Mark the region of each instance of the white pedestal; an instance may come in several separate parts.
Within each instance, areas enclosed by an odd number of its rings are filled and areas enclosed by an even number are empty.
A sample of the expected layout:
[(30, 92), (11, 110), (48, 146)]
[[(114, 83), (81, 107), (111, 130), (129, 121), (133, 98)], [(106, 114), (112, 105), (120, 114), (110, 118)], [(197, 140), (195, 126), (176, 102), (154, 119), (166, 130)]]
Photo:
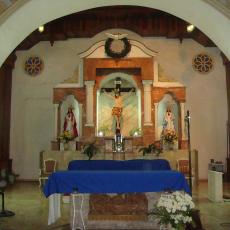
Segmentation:
[(223, 173), (221, 172), (213, 171), (209, 170), (208, 173), (208, 196), (209, 200), (210, 200), (214, 202), (222, 202), (223, 200), (223, 186), (222, 177)]
[[(69, 151), (76, 151), (76, 141), (75, 140), (73, 141), (69, 141), (68, 143), (69, 147)], [(64, 150), (64, 146), (62, 142), (60, 144), (60, 150), (63, 151)]]

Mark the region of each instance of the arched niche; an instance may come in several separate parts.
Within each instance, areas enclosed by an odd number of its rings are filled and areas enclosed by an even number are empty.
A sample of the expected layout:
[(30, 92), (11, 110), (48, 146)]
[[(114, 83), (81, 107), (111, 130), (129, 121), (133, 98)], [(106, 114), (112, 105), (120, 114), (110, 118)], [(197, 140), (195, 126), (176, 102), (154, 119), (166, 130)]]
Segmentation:
[(117, 77), (121, 78), (122, 83), (121, 88), (135, 88), (135, 93), (127, 92), (122, 92), (120, 95), (124, 97), (123, 102), (123, 108), (121, 122), (121, 132), (123, 136), (130, 136), (132, 130), (137, 129), (141, 130), (141, 95), (140, 90), (138, 90), (136, 82), (133, 79), (131, 75), (125, 73), (119, 72), (115, 72), (117, 73), (112, 73), (106, 76), (100, 83), (99, 87), (97, 91), (97, 122), (96, 135), (102, 132), (104, 136), (112, 136), (115, 134), (115, 130), (116, 126), (114, 117), (112, 115), (112, 110), (114, 103), (114, 99), (110, 96), (114, 96), (113, 92), (108, 95), (108, 93), (102, 93), (100, 88), (114, 88), (115, 84), (114, 82)]
[(158, 137), (160, 137), (162, 133), (163, 129), (163, 126), (165, 122), (165, 115), (168, 108), (170, 108), (172, 112), (174, 118), (173, 122), (177, 136), (180, 129), (179, 124), (180, 126), (179, 108), (178, 102), (175, 99), (173, 95), (174, 94), (166, 93), (162, 99), (159, 103), (158, 107), (158, 111), (157, 118), (158, 116), (157, 127)]

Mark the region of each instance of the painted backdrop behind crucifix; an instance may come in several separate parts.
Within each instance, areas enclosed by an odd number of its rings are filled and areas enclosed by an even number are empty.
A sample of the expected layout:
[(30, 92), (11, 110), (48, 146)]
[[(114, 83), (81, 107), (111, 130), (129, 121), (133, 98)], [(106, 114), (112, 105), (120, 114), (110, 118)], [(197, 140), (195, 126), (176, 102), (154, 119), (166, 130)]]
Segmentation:
[(138, 128), (138, 103), (137, 96), (135, 92), (135, 86), (125, 79), (121, 79), (116, 77), (115, 82), (113, 77), (102, 86), (99, 94), (98, 95), (98, 114), (97, 112), (98, 120), (98, 132), (102, 131), (105, 136), (113, 136), (118, 129), (122, 132), (122, 135), (129, 136), (129, 132), (134, 128)]

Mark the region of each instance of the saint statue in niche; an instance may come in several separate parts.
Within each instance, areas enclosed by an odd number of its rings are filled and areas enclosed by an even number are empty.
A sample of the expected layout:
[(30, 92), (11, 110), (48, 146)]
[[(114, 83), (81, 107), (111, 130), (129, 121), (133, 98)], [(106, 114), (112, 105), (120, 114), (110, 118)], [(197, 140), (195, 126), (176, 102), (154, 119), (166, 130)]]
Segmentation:
[(173, 115), (172, 111), (170, 107), (168, 107), (165, 113), (164, 119), (163, 128), (165, 131), (174, 131), (175, 133), (174, 121), (175, 117), (174, 119), (174, 113)]
[(74, 138), (78, 137), (77, 125), (74, 113), (73, 112), (73, 107), (71, 106), (69, 106), (68, 111), (65, 117), (64, 122), (64, 132), (67, 131), (71, 134), (72, 137)]
[(164, 117), (163, 128), (161, 136), (162, 140), (164, 144), (168, 145), (169, 149), (173, 149), (173, 146), (175, 142), (177, 139), (176, 131), (175, 129), (174, 122), (175, 118), (173, 113), (171, 107), (167, 107)]

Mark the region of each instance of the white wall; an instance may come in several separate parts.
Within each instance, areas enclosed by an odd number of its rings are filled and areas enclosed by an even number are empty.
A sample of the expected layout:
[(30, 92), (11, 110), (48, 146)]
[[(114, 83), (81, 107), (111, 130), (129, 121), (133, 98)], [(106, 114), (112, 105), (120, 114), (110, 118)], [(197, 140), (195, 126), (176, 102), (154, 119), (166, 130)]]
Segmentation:
[[(38, 159), (39, 151), (45, 149), (49, 149), (50, 141), (53, 137), (53, 120), (52, 91), (53, 87), (65, 79), (71, 76), (76, 68), (79, 61), (77, 54), (84, 51), (96, 42), (106, 38), (104, 32), (90, 39), (72, 39), (65, 41), (55, 42), (52, 48), (48, 42), (42, 42), (27, 51), (23, 51), (17, 52), (17, 61), (13, 72), (12, 95), (11, 132), (11, 137), (10, 154), (13, 159), (13, 167), (16, 172), (19, 173), (21, 178), (28, 179), (37, 178), (38, 172)], [(200, 178), (207, 178), (207, 165), (210, 158), (224, 161), (226, 154), (226, 132), (227, 110), (227, 101), (225, 79), (225, 70), (219, 52), (218, 48), (206, 48), (191, 40), (184, 40), (182, 44), (177, 40), (161, 38), (142, 38), (129, 31), (129, 38), (141, 41), (151, 49), (159, 52), (156, 58), (159, 63), (168, 77), (172, 77), (183, 84), (187, 87), (187, 101), (185, 109), (189, 109), (191, 113), (191, 140), (192, 148), (198, 149), (199, 153)], [(214, 68), (211, 73), (204, 75), (199, 74), (192, 69), (192, 57), (200, 52), (207, 52), (214, 58)], [(36, 77), (30, 77), (24, 73), (23, 66), (26, 59), (31, 55), (37, 55), (41, 57), (45, 64), (43, 72)]]

